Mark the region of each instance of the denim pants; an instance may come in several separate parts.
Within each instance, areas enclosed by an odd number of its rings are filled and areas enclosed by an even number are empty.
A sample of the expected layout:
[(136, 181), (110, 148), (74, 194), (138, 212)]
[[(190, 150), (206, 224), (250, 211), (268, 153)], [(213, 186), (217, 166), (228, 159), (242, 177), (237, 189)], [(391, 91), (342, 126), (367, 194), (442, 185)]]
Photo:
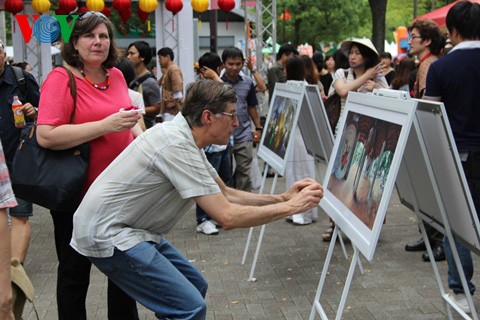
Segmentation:
[[(458, 271), (457, 267), (454, 260), (451, 247), (447, 237), (444, 237), (444, 248), (447, 261), (448, 265), (448, 285), (451, 290), (455, 293), (464, 293), (464, 291)], [(474, 271), (472, 258), (470, 250), (459, 242), (455, 242), (458, 253), (467, 282), (469, 289), (470, 293), (473, 294), (475, 290), (475, 285), (471, 282), (473, 275), (473, 271)]]
[[(207, 158), (210, 163), (215, 169), (225, 184), (229, 186), (232, 182), (232, 173), (231, 156), (228, 148), (224, 150), (219, 152), (212, 152), (206, 153)], [(196, 218), (198, 224), (206, 220), (210, 220), (210, 218), (206, 212), (199, 206), (197, 204), (196, 209)]]
[(147, 308), (153, 311), (158, 319), (191, 319), (200, 320), (206, 318), (206, 305), (205, 300), (208, 284), (199, 271), (166, 240), (162, 239), (160, 243), (142, 242), (125, 251), (121, 251), (115, 248), (113, 256), (106, 258), (99, 258), (89, 257), (95, 266), (106, 275), (129, 295)]
[[(64, 212), (50, 211), (53, 219), (55, 243), (57, 256), (59, 263), (57, 273), (57, 296), (58, 316), (59, 320), (87, 320), (87, 314), (85, 305), (90, 279), (91, 262), (84, 256), (75, 251), (70, 245), (70, 241), (72, 237), (73, 225), (73, 216), (74, 212)], [(126, 294), (112, 282), (108, 281), (108, 320), (139, 320), (138, 315), (136, 302)]]
[[(463, 168), (472, 197), (477, 214), (480, 214), (480, 152), (471, 152), (468, 157), (466, 162), (462, 162)], [(451, 248), (446, 236), (444, 242), (444, 247), (448, 265), (448, 282), (449, 288), (453, 290), (456, 293), (462, 293), (464, 292), (458, 271), (454, 261)], [(469, 289), (471, 294), (473, 294), (475, 290), (475, 285), (471, 282), (474, 269), (470, 250), (456, 241), (456, 246)]]

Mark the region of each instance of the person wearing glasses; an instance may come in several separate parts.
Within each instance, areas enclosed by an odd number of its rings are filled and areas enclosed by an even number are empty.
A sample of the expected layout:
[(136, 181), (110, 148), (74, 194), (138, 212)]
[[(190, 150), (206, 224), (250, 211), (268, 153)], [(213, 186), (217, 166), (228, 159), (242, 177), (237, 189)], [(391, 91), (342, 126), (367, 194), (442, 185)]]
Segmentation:
[[(69, 42), (63, 44), (61, 53), (67, 69), (73, 73), (77, 90), (76, 107), (73, 115), (74, 103), (69, 86), (69, 76), (65, 68), (56, 68), (49, 74), (42, 85), (38, 119), (37, 140), (42, 147), (57, 150), (67, 149), (88, 142), (90, 146), (90, 160), (84, 190), (84, 194), (93, 182), (100, 174), (142, 131), (138, 123), (141, 116), (137, 110), (121, 111), (130, 107), (132, 103), (128, 93), (128, 87), (121, 71), (114, 67), (117, 60), (117, 52), (113, 37), (114, 33), (112, 23), (101, 13), (90, 11), (80, 15), (74, 25)], [(74, 212), (64, 212), (50, 211), (54, 224), (54, 234), (57, 256), (59, 261), (57, 283), (57, 294), (58, 316), (60, 320), (87, 319), (85, 303), (89, 282), (91, 263), (88, 259), (74, 250), (69, 244), (72, 236)], [(108, 283), (108, 319), (139, 319), (135, 302), (112, 282)]]
[[(409, 54), (416, 55), (419, 62), (416, 72), (416, 76), (413, 88), (413, 94), (415, 98), (422, 99), (426, 88), (426, 82), (427, 74), (431, 64), (437, 60), (443, 49), (446, 43), (446, 39), (436, 23), (430, 19), (422, 19), (416, 21), (408, 27), (409, 33), (409, 37), (408, 42), (410, 46)], [(426, 223), (425, 226), (426, 231), (433, 253), (434, 261), (441, 261), (445, 260), (445, 256), (443, 242), (443, 234)], [(422, 255), (422, 260), (426, 262), (430, 262), (430, 258), (426, 250), (426, 245), (422, 236), (418, 241), (406, 245), (404, 250), (412, 252), (425, 251)]]
[(285, 193), (274, 195), (256, 194), (227, 187), (205, 156), (203, 148), (211, 144), (227, 145), (234, 129), (238, 127), (236, 90), (228, 84), (208, 79), (204, 79), (190, 84), (187, 88), (182, 110), (173, 120), (156, 125), (141, 135), (126, 148), (95, 181), (88, 191), (74, 216), (74, 230), (71, 244), (73, 248), (90, 259), (96, 267), (136, 300), (155, 313), (157, 319), (206, 319), (205, 297), (208, 285), (200, 271), (170, 243), (162, 235), (170, 231), (195, 202), (227, 230), (262, 225), (317, 206), (323, 195), (323, 187), (312, 179), (305, 179), (297, 182)]
[(431, 64), (436, 61), (444, 48), (446, 40), (438, 26), (432, 19), (422, 19), (414, 22), (412, 25), (408, 27), (409, 35), (408, 42), (410, 47), (409, 52), (410, 55), (415, 55), (419, 61), (416, 79), (414, 85), (414, 92), (415, 98), (422, 98), (426, 87), (426, 78), (428, 70)]

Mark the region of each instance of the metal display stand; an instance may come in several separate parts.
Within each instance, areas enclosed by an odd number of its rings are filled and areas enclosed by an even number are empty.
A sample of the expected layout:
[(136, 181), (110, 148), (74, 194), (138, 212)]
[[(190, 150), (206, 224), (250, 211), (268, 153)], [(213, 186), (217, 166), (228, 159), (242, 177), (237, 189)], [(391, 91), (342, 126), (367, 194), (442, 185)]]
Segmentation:
[[(452, 319), (451, 307), (465, 319), (478, 319), (478, 318), (454, 241), (460, 241), (478, 254), (479, 250), (479, 221), (469, 191), (443, 104), (417, 100), (412, 101), (415, 105), (415, 116), (410, 130), (398, 173), (395, 177), (396, 185), (402, 203), (416, 213), (417, 218), (421, 232), (424, 239), (441, 296), (444, 301), (448, 318)], [(471, 317), (458, 307), (445, 291), (444, 287), (425, 229), (424, 223), (429, 224), (448, 237), (453, 255), (471, 312)], [(339, 233), (335, 230), (329, 247), (309, 319), (314, 320), (317, 314), (323, 319), (329, 319), (321, 303), (321, 297), (334, 249), (334, 241)], [(341, 319), (356, 265), (359, 260), (359, 252), (355, 240), (351, 238), (354, 251), (335, 319)]]

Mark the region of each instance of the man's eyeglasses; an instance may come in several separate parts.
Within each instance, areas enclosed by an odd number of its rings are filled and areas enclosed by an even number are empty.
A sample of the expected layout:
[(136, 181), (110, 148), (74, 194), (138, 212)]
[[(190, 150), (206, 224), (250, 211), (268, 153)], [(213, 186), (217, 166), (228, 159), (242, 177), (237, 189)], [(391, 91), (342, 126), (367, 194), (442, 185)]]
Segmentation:
[(83, 20), (88, 18), (93, 15), (94, 15), (103, 19), (108, 20), (108, 19), (105, 15), (100, 12), (94, 11), (86, 11), (88, 12), (81, 13), (78, 18), (78, 20)]
[(238, 114), (237, 112), (230, 113), (226, 112), (218, 112), (218, 114), (220, 114), (225, 115), (230, 117), (232, 121), (236, 119)]
[(409, 36), (408, 39), (410, 41), (412, 41), (418, 38), (421, 39), (423, 38), (420, 36)]

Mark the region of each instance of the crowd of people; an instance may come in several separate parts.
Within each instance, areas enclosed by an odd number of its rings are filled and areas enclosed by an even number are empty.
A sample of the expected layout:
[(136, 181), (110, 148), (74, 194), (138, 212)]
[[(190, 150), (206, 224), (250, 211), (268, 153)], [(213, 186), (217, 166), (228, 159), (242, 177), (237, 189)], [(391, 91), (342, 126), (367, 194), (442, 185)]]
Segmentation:
[[(256, 166), (254, 146), (260, 142), (265, 115), (259, 107), (259, 95), (272, 98), (276, 83), (318, 86), (323, 101), (336, 92), (342, 99), (342, 109), (349, 91), (367, 93), (381, 87), (410, 92), (412, 97), (444, 102), (477, 212), (480, 208), (479, 181), (480, 124), (475, 112), (480, 92), (474, 88), (480, 80), (480, 68), (473, 62), (480, 58), (480, 5), (462, 1), (450, 8), (446, 21), (453, 49), (446, 47), (446, 37), (434, 22), (428, 19), (416, 20), (409, 28), (409, 55), (393, 64), (391, 53), (379, 53), (369, 38), (354, 38), (344, 41), (332, 55), (315, 52), (312, 57), (299, 55), (297, 48), (289, 43), (283, 44), (276, 54), (276, 61), (264, 77), (239, 48), (225, 48), (220, 56), (213, 52), (204, 53), (198, 60), (198, 80), (185, 86), (181, 69), (176, 63), (173, 50), (167, 47), (157, 50), (162, 77), (158, 80), (149, 67), (154, 51), (145, 40), (132, 42), (124, 54), (115, 46), (113, 24), (103, 14), (91, 11), (81, 14), (73, 27), (69, 42), (63, 44), (62, 55), (66, 68), (56, 68), (49, 74), (40, 88), (28, 70), (28, 63), (7, 65), (4, 44), (0, 45), (0, 319), (13, 319), (11, 302), (10, 257), (25, 263), (31, 232), (28, 218), (33, 214), (32, 204), (14, 196), (9, 180), (13, 158), (20, 141), (21, 128), (15, 128), (11, 106), (14, 96), (20, 97), (27, 123), (36, 121), (38, 143), (45, 148), (63, 150), (85, 143), (90, 144), (90, 160), (80, 206), (71, 212), (50, 211), (53, 220), (55, 247), (58, 259), (57, 302), (59, 319), (86, 319), (86, 300), (92, 263), (108, 277), (108, 319), (138, 319), (137, 301), (152, 310), (159, 319), (204, 319), (206, 313), (205, 296), (208, 284), (199, 271), (162, 236), (174, 226), (192, 205), (196, 204), (197, 232), (207, 235), (219, 234), (219, 229), (245, 228), (283, 219), (296, 225), (309, 225), (318, 219), (318, 204), (323, 196), (323, 188), (315, 179), (315, 160), (306, 150), (300, 130), (293, 137), (295, 152), (290, 153), (286, 172), (287, 190), (275, 196), (252, 192), (252, 166)], [(466, 312), (470, 312), (449, 241), (437, 230), (426, 224), (427, 233), (435, 261), (447, 260), (450, 297)], [(476, 291), (472, 283), (473, 265), (469, 249), (460, 243), (456, 243), (470, 292)], [(427, 251), (423, 238), (405, 247), (406, 251)], [(70, 96), (68, 71), (74, 74), (77, 98)], [(321, 238), (330, 241), (336, 224), (332, 222)], [(21, 69), (27, 84), (24, 88), (17, 78), (17, 67)], [(428, 262), (431, 257), (425, 252), (421, 258)]]

